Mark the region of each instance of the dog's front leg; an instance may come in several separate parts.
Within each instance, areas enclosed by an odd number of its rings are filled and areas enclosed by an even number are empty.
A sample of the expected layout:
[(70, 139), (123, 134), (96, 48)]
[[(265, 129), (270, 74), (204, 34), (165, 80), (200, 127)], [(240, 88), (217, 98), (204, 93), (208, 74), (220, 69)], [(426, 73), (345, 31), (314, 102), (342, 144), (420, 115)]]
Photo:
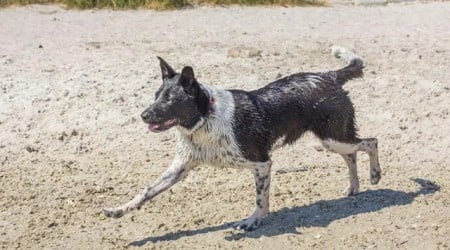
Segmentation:
[(170, 167), (161, 175), (154, 185), (150, 186), (146, 188), (132, 200), (125, 204), (116, 208), (107, 208), (103, 209), (104, 214), (108, 217), (118, 218), (131, 211), (140, 208), (144, 203), (165, 190), (169, 188), (180, 180), (187, 176), (188, 171), (195, 165), (192, 162), (184, 160), (179, 159), (175, 159), (172, 163)]
[(270, 179), (271, 161), (267, 161), (267, 162), (255, 164), (256, 165), (252, 168), (252, 172), (254, 175), (256, 187), (256, 208), (253, 214), (248, 218), (242, 221), (235, 224), (234, 227), (238, 229), (242, 229), (246, 231), (251, 231), (257, 228), (260, 224), (263, 218), (268, 214), (269, 210), (269, 197)]

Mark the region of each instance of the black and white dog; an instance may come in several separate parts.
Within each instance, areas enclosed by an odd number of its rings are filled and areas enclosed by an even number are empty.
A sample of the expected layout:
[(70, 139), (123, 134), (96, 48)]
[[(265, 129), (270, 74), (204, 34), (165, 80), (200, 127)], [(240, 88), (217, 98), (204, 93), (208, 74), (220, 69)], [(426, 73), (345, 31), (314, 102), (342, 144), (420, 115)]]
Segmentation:
[(151, 131), (160, 132), (176, 127), (178, 136), (176, 155), (171, 165), (152, 186), (146, 188), (132, 200), (122, 206), (103, 210), (106, 216), (117, 218), (132, 210), (140, 208), (144, 203), (187, 176), (189, 171), (199, 165), (204, 164), (218, 166), (250, 169), (254, 175), (256, 186), (256, 209), (251, 216), (235, 225), (238, 229), (249, 230), (255, 229), (269, 212), (269, 194), (271, 163), (270, 157), (272, 151), (284, 145), (293, 143), (307, 131), (311, 131), (319, 138), (326, 149), (342, 155), (349, 169), (350, 184), (344, 192), (348, 195), (358, 194), (359, 185), (356, 162), (356, 151), (364, 151), (370, 155), (370, 179), (372, 184), (377, 184), (381, 178), (376, 138), (364, 139), (358, 138), (355, 126), (354, 109), (346, 91), (341, 87), (349, 80), (363, 75), (363, 61), (355, 54), (341, 47), (332, 46), (332, 54), (338, 58), (343, 57), (349, 64), (341, 69), (324, 73), (298, 73), (279, 79), (259, 89), (251, 91), (221, 89), (201, 84), (197, 81), (191, 66), (184, 67), (180, 73), (175, 72), (163, 59), (158, 57), (161, 66), (163, 83), (156, 93), (154, 102), (140, 115)]

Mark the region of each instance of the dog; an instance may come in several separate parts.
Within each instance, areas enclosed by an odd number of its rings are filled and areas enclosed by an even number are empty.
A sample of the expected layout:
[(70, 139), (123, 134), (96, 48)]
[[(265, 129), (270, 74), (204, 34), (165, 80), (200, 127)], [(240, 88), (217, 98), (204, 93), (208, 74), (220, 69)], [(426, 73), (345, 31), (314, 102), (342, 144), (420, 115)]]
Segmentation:
[(198, 83), (191, 66), (185, 66), (179, 74), (164, 60), (158, 56), (162, 74), (162, 84), (155, 94), (155, 101), (140, 116), (152, 132), (162, 132), (176, 126), (177, 134), (176, 156), (170, 166), (153, 185), (146, 188), (129, 202), (118, 207), (102, 209), (107, 217), (118, 218), (131, 211), (140, 208), (143, 204), (184, 178), (190, 170), (202, 164), (224, 167), (231, 167), (251, 170), (254, 176), (256, 187), (256, 208), (252, 215), (233, 226), (238, 229), (248, 231), (256, 229), (269, 211), (269, 193), (271, 168), (272, 162), (270, 158), (272, 152), (284, 145), (293, 143), (308, 131), (318, 137), (325, 148), (342, 156), (349, 169), (349, 184), (345, 191), (345, 195), (356, 195), (359, 189), (356, 160), (357, 150), (368, 153), (370, 160), (370, 176), (371, 184), (377, 184), (382, 176), (378, 158), (378, 143), (376, 138), (358, 139), (355, 123), (354, 107), (346, 91), (341, 87), (349, 80), (363, 76), (364, 62), (358, 55), (342, 47), (332, 46), (332, 54), (336, 57), (345, 59), (349, 65), (341, 69), (322, 73), (297, 73), (277, 80), (259, 89), (251, 91), (237, 90), (226, 90)]

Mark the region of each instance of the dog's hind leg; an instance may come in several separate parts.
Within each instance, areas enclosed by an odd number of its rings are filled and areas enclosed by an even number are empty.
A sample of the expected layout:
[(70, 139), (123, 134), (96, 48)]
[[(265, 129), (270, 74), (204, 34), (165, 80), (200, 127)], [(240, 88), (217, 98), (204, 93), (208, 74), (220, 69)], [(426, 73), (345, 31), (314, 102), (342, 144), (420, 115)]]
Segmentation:
[(180, 180), (187, 176), (188, 171), (195, 166), (190, 162), (179, 159), (175, 159), (172, 164), (159, 178), (154, 185), (146, 188), (132, 200), (125, 204), (116, 208), (107, 208), (103, 209), (104, 214), (108, 217), (118, 218), (131, 211), (140, 208), (144, 203), (165, 190), (169, 188)]
[(359, 142), (353, 143), (349, 143), (341, 142), (330, 139), (322, 140), (323, 146), (328, 150), (339, 154), (343, 157), (348, 167), (349, 171), (349, 186), (344, 190), (343, 194), (348, 196), (355, 195), (359, 192), (359, 181), (357, 173), (356, 153), (359, 147)]
[(256, 208), (253, 214), (249, 217), (235, 224), (234, 227), (238, 229), (242, 229), (246, 231), (251, 231), (255, 229), (260, 225), (263, 218), (268, 214), (269, 210), (269, 199), (270, 179), (271, 161), (266, 161), (268, 162), (254, 164), (252, 167), (252, 172), (254, 176), (255, 180), (256, 188)]
[(359, 182), (357, 174), (356, 153), (358, 151), (363, 151), (368, 153), (370, 161), (370, 176), (371, 184), (377, 184), (381, 177), (381, 169), (379, 165), (377, 143), (377, 139), (373, 138), (363, 139), (359, 139), (355, 138), (356, 143), (347, 143), (335, 141), (330, 139), (322, 140), (324, 147), (330, 151), (340, 154), (344, 159), (349, 169), (349, 175), (350, 183), (347, 189), (345, 189), (344, 194), (349, 195), (354, 195), (358, 193), (359, 189)]
[(341, 154), (341, 155), (344, 159), (348, 167), (349, 171), (349, 186), (344, 190), (343, 194), (348, 196), (355, 195), (359, 192), (359, 181), (357, 173), (357, 169), (356, 158), (357, 155), (356, 152), (349, 154)]

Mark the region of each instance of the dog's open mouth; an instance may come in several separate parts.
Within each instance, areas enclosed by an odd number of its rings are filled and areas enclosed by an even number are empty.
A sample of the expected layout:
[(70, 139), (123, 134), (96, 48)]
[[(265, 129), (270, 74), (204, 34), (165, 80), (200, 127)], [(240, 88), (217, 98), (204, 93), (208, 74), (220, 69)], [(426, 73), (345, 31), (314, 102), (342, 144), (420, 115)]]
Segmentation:
[(164, 131), (178, 124), (178, 119), (174, 118), (158, 123), (149, 123), (148, 127), (150, 131), (155, 132), (159, 132)]

